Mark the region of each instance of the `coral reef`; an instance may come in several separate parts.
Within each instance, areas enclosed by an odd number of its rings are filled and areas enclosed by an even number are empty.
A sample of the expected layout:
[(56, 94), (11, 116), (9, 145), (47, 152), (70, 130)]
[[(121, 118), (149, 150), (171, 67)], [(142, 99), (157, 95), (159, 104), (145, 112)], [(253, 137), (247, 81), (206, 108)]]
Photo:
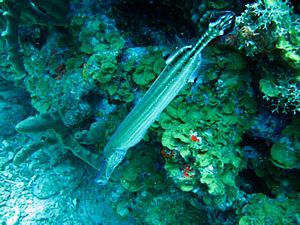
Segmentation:
[(22, 0), (17, 2), (10, 0), (5, 0), (0, 2), (0, 7), (2, 15), (4, 18), (6, 23), (6, 27), (1, 36), (5, 38), (8, 51), (9, 55), (9, 60), (14, 68), (17, 74), (16, 79), (24, 78), (27, 72), (24, 66), (23, 59), (21, 54), (21, 50), (19, 42), (19, 27), (22, 25), (31, 25), (36, 24), (48, 26), (57, 25), (66, 25), (66, 16), (68, 12), (69, 6), (69, 0), (60, 1), (59, 3), (56, 1), (30, 1)]
[[(7, 203), (0, 214), (0, 223), (44, 224), (69, 222), (61, 215), (65, 212), (79, 224), (113, 224), (163, 224), (300, 224), (299, 203), (300, 138), (299, 133), (300, 117), (299, 90), (300, 48), (299, 37), (300, 27), (299, 8), (296, 1), (280, 0), (231, 1), (183, 0), (136, 0), (112, 1), (78, 0), (51, 1), (1, 0), (0, 5), (0, 25), (2, 32), (0, 43), (0, 75), (3, 83), (0, 87), (1, 117), (3, 121), (0, 136), (0, 164), (3, 174), (0, 178), (4, 185), (1, 189), (0, 199)], [(236, 16), (235, 26), (230, 23), (226, 28), (211, 36), (212, 29), (220, 15), (220, 11), (233, 12)], [(49, 200), (54, 201), (33, 218), (27, 205), (33, 207)], [(192, 69), (179, 70), (190, 63), (192, 49), (198, 49)], [(90, 181), (95, 179), (98, 170), (98, 177), (108, 183), (104, 187), (100, 187)], [(20, 202), (27, 196), (34, 196), (34, 202), (30, 199)], [(103, 209), (109, 204), (111, 208), (108, 212)], [(16, 132), (12, 130), (12, 123), (16, 124)], [(191, 71), (195, 72), (187, 84)], [(55, 216), (45, 219), (47, 213)], [(167, 75), (165, 81), (159, 75)], [(179, 79), (180, 73), (187, 76)], [(13, 88), (13, 84), (24, 89)], [(12, 187), (19, 188), (16, 192)]]

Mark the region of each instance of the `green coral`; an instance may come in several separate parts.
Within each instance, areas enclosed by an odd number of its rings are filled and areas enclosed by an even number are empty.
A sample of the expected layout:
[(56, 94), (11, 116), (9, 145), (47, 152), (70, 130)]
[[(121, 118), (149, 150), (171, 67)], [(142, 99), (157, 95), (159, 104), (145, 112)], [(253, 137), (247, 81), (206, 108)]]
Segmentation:
[[(205, 85), (192, 87), (192, 92), (190, 86), (181, 92), (181, 95), (176, 98), (172, 102), (161, 115), (158, 121), (152, 128), (154, 130), (160, 128), (161, 138), (162, 145), (165, 147), (165, 168), (168, 174), (179, 188), (184, 191), (189, 191), (196, 190), (199, 186), (204, 188), (206, 191), (204, 195), (204, 201), (208, 204), (216, 205), (220, 208), (224, 208), (226, 204), (233, 204), (234, 200), (239, 197), (239, 190), (236, 184), (235, 179), (240, 171), (246, 166), (245, 162), (243, 158), (243, 154), (239, 145), (243, 135), (251, 125), (251, 117), (256, 111), (256, 103), (253, 99), (251, 94), (250, 79), (250, 73), (246, 71), (246, 63), (242, 57), (238, 57), (238, 53), (232, 53), (219, 51), (211, 47), (205, 52), (212, 60), (216, 60), (217, 65), (206, 73), (205, 78), (211, 81)], [(239, 66), (232, 65), (231, 58), (235, 59), (239, 58)], [(222, 55), (224, 59), (221, 61), (217, 59)], [(214, 79), (208, 73), (214, 73)]]
[(150, 52), (142, 56), (140, 62), (136, 68), (133, 74), (133, 80), (137, 85), (144, 86), (148, 87), (153, 81), (160, 73), (165, 66), (165, 61), (160, 51), (150, 51)]
[(143, 189), (152, 190), (150, 189), (157, 190), (161, 190), (165, 188), (164, 175), (160, 171), (156, 169), (156, 164), (160, 160), (158, 156), (152, 146), (148, 147), (144, 146), (145, 147), (138, 147), (129, 153), (126, 159), (130, 161), (130, 163), (122, 166), (122, 174), (120, 180), (122, 186), (127, 190), (131, 192), (137, 192)]
[[(79, 46), (80, 51), (86, 54), (92, 54), (99, 51), (103, 51), (108, 50), (117, 51), (123, 48), (125, 41), (117, 30), (111, 30), (110, 25), (101, 20), (97, 18), (89, 18), (76, 17), (70, 22), (73, 26), (74, 32), (75, 32), (81, 28), (79, 35), (80, 47)], [(89, 20), (84, 25), (84, 21), (88, 19)]]
[[(174, 156), (173, 160), (171, 159), (166, 159), (165, 164), (165, 169), (168, 175), (168, 176), (172, 177), (173, 180), (177, 187), (181, 190), (185, 192), (189, 192), (195, 189), (199, 184), (199, 183), (193, 176), (194, 172), (189, 173), (194, 169), (191, 169), (189, 165), (185, 165), (187, 166), (184, 168), (177, 162), (172, 161), (176, 158), (176, 156)], [(186, 168), (190, 168), (188, 172)]]
[[(121, 63), (118, 59), (120, 53), (117, 51), (99, 51), (89, 57), (89, 58), (83, 69), (82, 74), (83, 79), (87, 81), (87, 80), (91, 79), (103, 90), (107, 91), (108, 95), (109, 95), (111, 100), (117, 100), (121, 101), (130, 102), (134, 100), (134, 96), (131, 90), (130, 78), (129, 74), (126, 70), (130, 64), (125, 62)], [(126, 69), (123, 68), (123, 65), (126, 66)]]
[[(133, 82), (140, 86), (143, 90), (154, 80), (164, 67), (165, 63), (161, 51), (157, 50), (154, 48), (150, 48), (140, 51), (143, 55), (142, 59), (139, 59), (140, 55), (136, 55), (136, 53), (130, 49), (121, 55), (120, 49), (118, 50), (105, 50), (105, 48), (96, 52), (90, 56), (82, 71), (82, 78), (86, 81), (91, 80), (99, 86), (103, 90), (107, 92), (111, 101), (116, 101), (132, 102), (134, 99), (134, 95), (132, 89)], [(116, 36), (112, 35), (109, 40), (114, 41)], [(116, 42), (116, 46), (122, 47)], [(126, 58), (120, 61), (120, 57)]]
[(280, 37), (277, 44), (276, 43), (276, 48), (282, 50), (282, 58), (290, 64), (293, 68), (298, 69), (300, 68), (300, 40), (299, 36), (300, 32), (300, 23), (298, 22), (295, 26), (290, 28), (288, 31), (287, 35), (283, 36)]
[[(49, 90), (52, 89), (52, 91), (56, 90), (58, 91), (51, 94), (54, 95), (59, 96), (62, 92), (62, 90), (57, 83), (55, 79), (54, 79), (49, 76), (44, 76), (40, 77), (36, 76), (30, 76), (26, 81), (27, 90), (30, 91), (31, 95), (31, 102), (34, 108), (43, 113), (48, 111), (57, 101), (58, 100), (55, 99), (59, 97), (55, 97), (52, 99), (48, 98), (49, 94)], [(42, 67), (37, 66), (37, 69), (42, 69)], [(30, 67), (28, 70), (31, 71)]]
[(274, 144), (273, 145), (271, 149), (271, 154), (272, 162), (277, 166), (281, 168), (287, 169), (291, 169), (296, 168), (300, 169), (300, 132), (299, 134), (300, 119), (294, 119), (291, 125), (287, 126), (282, 132), (283, 136), (279, 141)]
[(240, 211), (241, 217), (239, 220), (239, 225), (258, 224), (276, 224), (280, 225), (291, 224), (298, 224), (300, 216), (299, 212), (300, 208), (299, 202), (299, 198), (289, 199), (275, 199), (269, 198), (262, 194), (252, 194), (249, 199), (249, 203)]
[(114, 74), (116, 71), (118, 66), (117, 63), (117, 59), (118, 53), (117, 51), (111, 52), (113, 51), (105, 51), (101, 52), (97, 52), (90, 57), (89, 58), (87, 62), (84, 66), (83, 74), (82, 75), (84, 80), (87, 80), (89, 76), (101, 84), (106, 84), (110, 82), (113, 78)]
[(83, 60), (79, 57), (72, 57), (68, 59), (66, 63), (66, 69), (67, 71), (71, 71), (75, 69), (81, 68), (83, 64)]
[[(80, 44), (80, 50), (82, 53), (89, 54), (90, 56), (85, 64), (84, 64), (82, 72), (82, 77), (84, 81), (94, 83), (103, 90), (106, 91), (109, 97), (109, 101), (117, 101), (132, 102), (134, 98), (131, 81), (131, 72), (135, 65), (137, 56), (132, 55), (130, 51), (123, 52), (125, 40), (117, 30), (111, 30), (111, 27), (104, 22), (95, 18), (91, 20), (88, 20), (85, 26), (82, 18), (75, 18), (72, 22), (74, 31), (76, 30), (80, 30), (79, 38)], [(126, 58), (125, 60), (121, 60), (121, 58)]]

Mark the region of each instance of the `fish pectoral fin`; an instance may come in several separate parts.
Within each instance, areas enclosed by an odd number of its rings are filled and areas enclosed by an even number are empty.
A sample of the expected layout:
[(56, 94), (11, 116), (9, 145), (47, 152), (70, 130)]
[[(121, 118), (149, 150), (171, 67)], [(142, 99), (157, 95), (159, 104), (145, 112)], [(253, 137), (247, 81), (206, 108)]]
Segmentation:
[(203, 72), (202, 74), (201, 69), (202, 57), (200, 53), (198, 56), (198, 61), (197, 66), (192, 73), (188, 81), (189, 82), (193, 83), (201, 76), (203, 76)]
[(186, 52), (192, 49), (192, 45), (187, 45), (189, 46), (185, 46), (176, 51), (174, 54), (170, 55), (166, 61), (166, 63), (167, 65), (176, 63)]

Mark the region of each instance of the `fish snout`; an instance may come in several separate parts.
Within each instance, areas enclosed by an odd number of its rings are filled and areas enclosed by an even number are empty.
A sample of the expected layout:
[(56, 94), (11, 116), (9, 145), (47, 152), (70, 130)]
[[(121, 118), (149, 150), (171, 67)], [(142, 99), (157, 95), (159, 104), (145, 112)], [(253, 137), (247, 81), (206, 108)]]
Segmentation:
[(209, 28), (212, 29), (213, 29), (217, 36), (220, 36), (228, 33), (231, 32), (235, 24), (235, 13), (231, 11), (219, 11), (217, 12), (213, 12), (210, 18)]

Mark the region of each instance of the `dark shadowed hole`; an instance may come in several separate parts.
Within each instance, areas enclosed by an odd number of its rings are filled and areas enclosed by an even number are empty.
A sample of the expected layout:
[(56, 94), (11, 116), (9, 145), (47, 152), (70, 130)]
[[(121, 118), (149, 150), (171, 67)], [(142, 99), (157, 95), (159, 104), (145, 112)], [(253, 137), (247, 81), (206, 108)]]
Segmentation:
[(170, 44), (162, 42), (168, 42), (172, 43), (176, 38), (181, 38), (187, 39), (191, 37), (195, 37), (197, 34), (197, 30), (194, 24), (188, 18), (188, 11), (184, 12), (180, 7), (180, 5), (173, 4), (172, 6), (168, 5), (164, 5), (159, 1), (153, 1), (149, 3), (150, 1), (137, 1), (125, 1), (113, 5), (113, 14), (116, 19), (117, 28), (125, 32), (134, 33), (134, 40), (131, 40), (135, 46), (143, 46), (157, 44)]
[(254, 170), (248, 169), (244, 169), (239, 175), (237, 179), (237, 181), (239, 184), (240, 189), (247, 193), (247, 194), (258, 193), (262, 193), (270, 197), (274, 197), (272, 194), (270, 189), (266, 185), (264, 177), (261, 178), (256, 175)]

